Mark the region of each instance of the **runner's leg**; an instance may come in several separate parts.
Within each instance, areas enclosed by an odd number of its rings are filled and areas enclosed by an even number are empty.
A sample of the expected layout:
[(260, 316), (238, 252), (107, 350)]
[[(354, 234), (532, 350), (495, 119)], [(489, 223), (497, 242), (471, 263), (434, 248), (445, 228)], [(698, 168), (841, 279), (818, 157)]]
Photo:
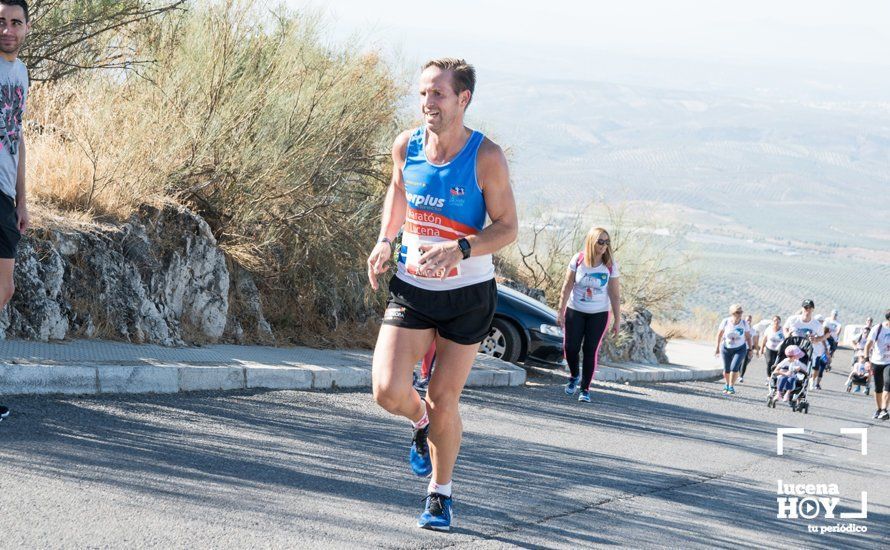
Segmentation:
[(412, 386), (411, 374), (417, 362), (423, 357), (435, 335), (435, 329), (408, 329), (385, 324), (381, 326), (373, 357), (372, 372), (373, 395), (376, 402), (390, 413), (406, 417), (414, 423), (423, 417), (424, 408), (420, 396)]
[(423, 359), (421, 365), (421, 377), (427, 379), (430, 377), (435, 362), (436, 354), (436, 341), (434, 339), (430, 346), (430, 347)]
[(464, 345), (439, 337), (437, 341), (437, 366), (431, 378), (426, 397), (430, 422), (430, 429), (428, 437), (433, 468), (432, 479), (436, 484), (446, 484), (451, 482), (455, 463), (460, 449), (462, 434), (462, 423), (459, 410), (459, 400), (479, 348), (478, 344)]
[(610, 314), (606, 312), (587, 315), (585, 324), (583, 350), (583, 364), (581, 386), (581, 391), (589, 391), (589, 386), (594, 376), (596, 367), (598, 362), (598, 355), (601, 344), (607, 328)]
[(566, 308), (565, 317), (564, 348), (566, 358), (572, 379), (578, 379), (580, 375), (579, 357), (582, 347), (585, 330), (585, 315), (570, 308)]

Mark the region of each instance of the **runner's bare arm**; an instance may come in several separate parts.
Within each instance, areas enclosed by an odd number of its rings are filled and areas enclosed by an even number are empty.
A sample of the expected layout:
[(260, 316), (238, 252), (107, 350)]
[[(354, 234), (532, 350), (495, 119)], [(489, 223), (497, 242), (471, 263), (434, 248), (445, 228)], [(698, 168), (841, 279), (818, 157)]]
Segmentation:
[(507, 159), (501, 148), (486, 138), (480, 146), (477, 162), (477, 177), (484, 196), (488, 215), (492, 223), (476, 235), (468, 237), (474, 255), (483, 255), (496, 252), (516, 240), (518, 233), (518, 221), (515, 202), (510, 181)]
[[(386, 194), (382, 211), (381, 228), (378, 239), (385, 237), (391, 241), (396, 238), (405, 221), (407, 206), (404, 189), (404, 181), (402, 171), (405, 161), (407, 150), (407, 144), (410, 138), (411, 132), (407, 130), (398, 136), (393, 143), (392, 152), (393, 167), (391, 181)], [(367, 261), (368, 265), (368, 278), (373, 289), (377, 290), (379, 286), (378, 279), (379, 275), (388, 271), (393, 252), (392, 245), (385, 242), (378, 242), (374, 247)]]
[(721, 328), (718, 333), (717, 338), (717, 345), (716, 349), (715, 354), (719, 354), (720, 352), (720, 346), (722, 339), (724, 335), (724, 330)]

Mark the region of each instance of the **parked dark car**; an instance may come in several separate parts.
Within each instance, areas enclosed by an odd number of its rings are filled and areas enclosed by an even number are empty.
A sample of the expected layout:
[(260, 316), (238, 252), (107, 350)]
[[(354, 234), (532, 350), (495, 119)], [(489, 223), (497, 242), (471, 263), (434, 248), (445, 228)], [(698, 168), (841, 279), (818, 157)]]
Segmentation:
[(553, 366), (565, 365), (563, 351), (563, 331), (557, 324), (557, 315), (556, 311), (537, 300), (503, 285), (498, 285), (498, 301), (495, 316), (489, 336), (480, 344), (480, 352), (485, 353), (512, 363), (521, 362), (530, 362)]

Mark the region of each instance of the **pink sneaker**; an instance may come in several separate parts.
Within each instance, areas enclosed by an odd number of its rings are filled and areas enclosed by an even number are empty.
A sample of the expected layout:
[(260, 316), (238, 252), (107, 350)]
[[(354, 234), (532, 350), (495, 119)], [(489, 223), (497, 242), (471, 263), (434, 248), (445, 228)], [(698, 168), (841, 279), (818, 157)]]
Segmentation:
[(784, 393), (783, 401), (786, 402), (790, 401), (791, 393), (792, 392), (788, 391)]

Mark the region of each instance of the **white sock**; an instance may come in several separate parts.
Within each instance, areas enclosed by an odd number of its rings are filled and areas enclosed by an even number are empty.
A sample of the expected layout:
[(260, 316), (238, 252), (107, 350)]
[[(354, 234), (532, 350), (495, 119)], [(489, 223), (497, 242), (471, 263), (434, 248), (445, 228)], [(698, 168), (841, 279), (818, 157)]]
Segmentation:
[(416, 422), (412, 421), (412, 425), (414, 429), (419, 429), (423, 428), (429, 424), (429, 420), (425, 403), (425, 401), (422, 401), (423, 412), (423, 416)]
[(435, 493), (441, 494), (446, 497), (452, 497), (452, 482), (450, 481), (446, 484), (439, 484), (432, 480), (431, 480), (428, 486), (428, 494)]

